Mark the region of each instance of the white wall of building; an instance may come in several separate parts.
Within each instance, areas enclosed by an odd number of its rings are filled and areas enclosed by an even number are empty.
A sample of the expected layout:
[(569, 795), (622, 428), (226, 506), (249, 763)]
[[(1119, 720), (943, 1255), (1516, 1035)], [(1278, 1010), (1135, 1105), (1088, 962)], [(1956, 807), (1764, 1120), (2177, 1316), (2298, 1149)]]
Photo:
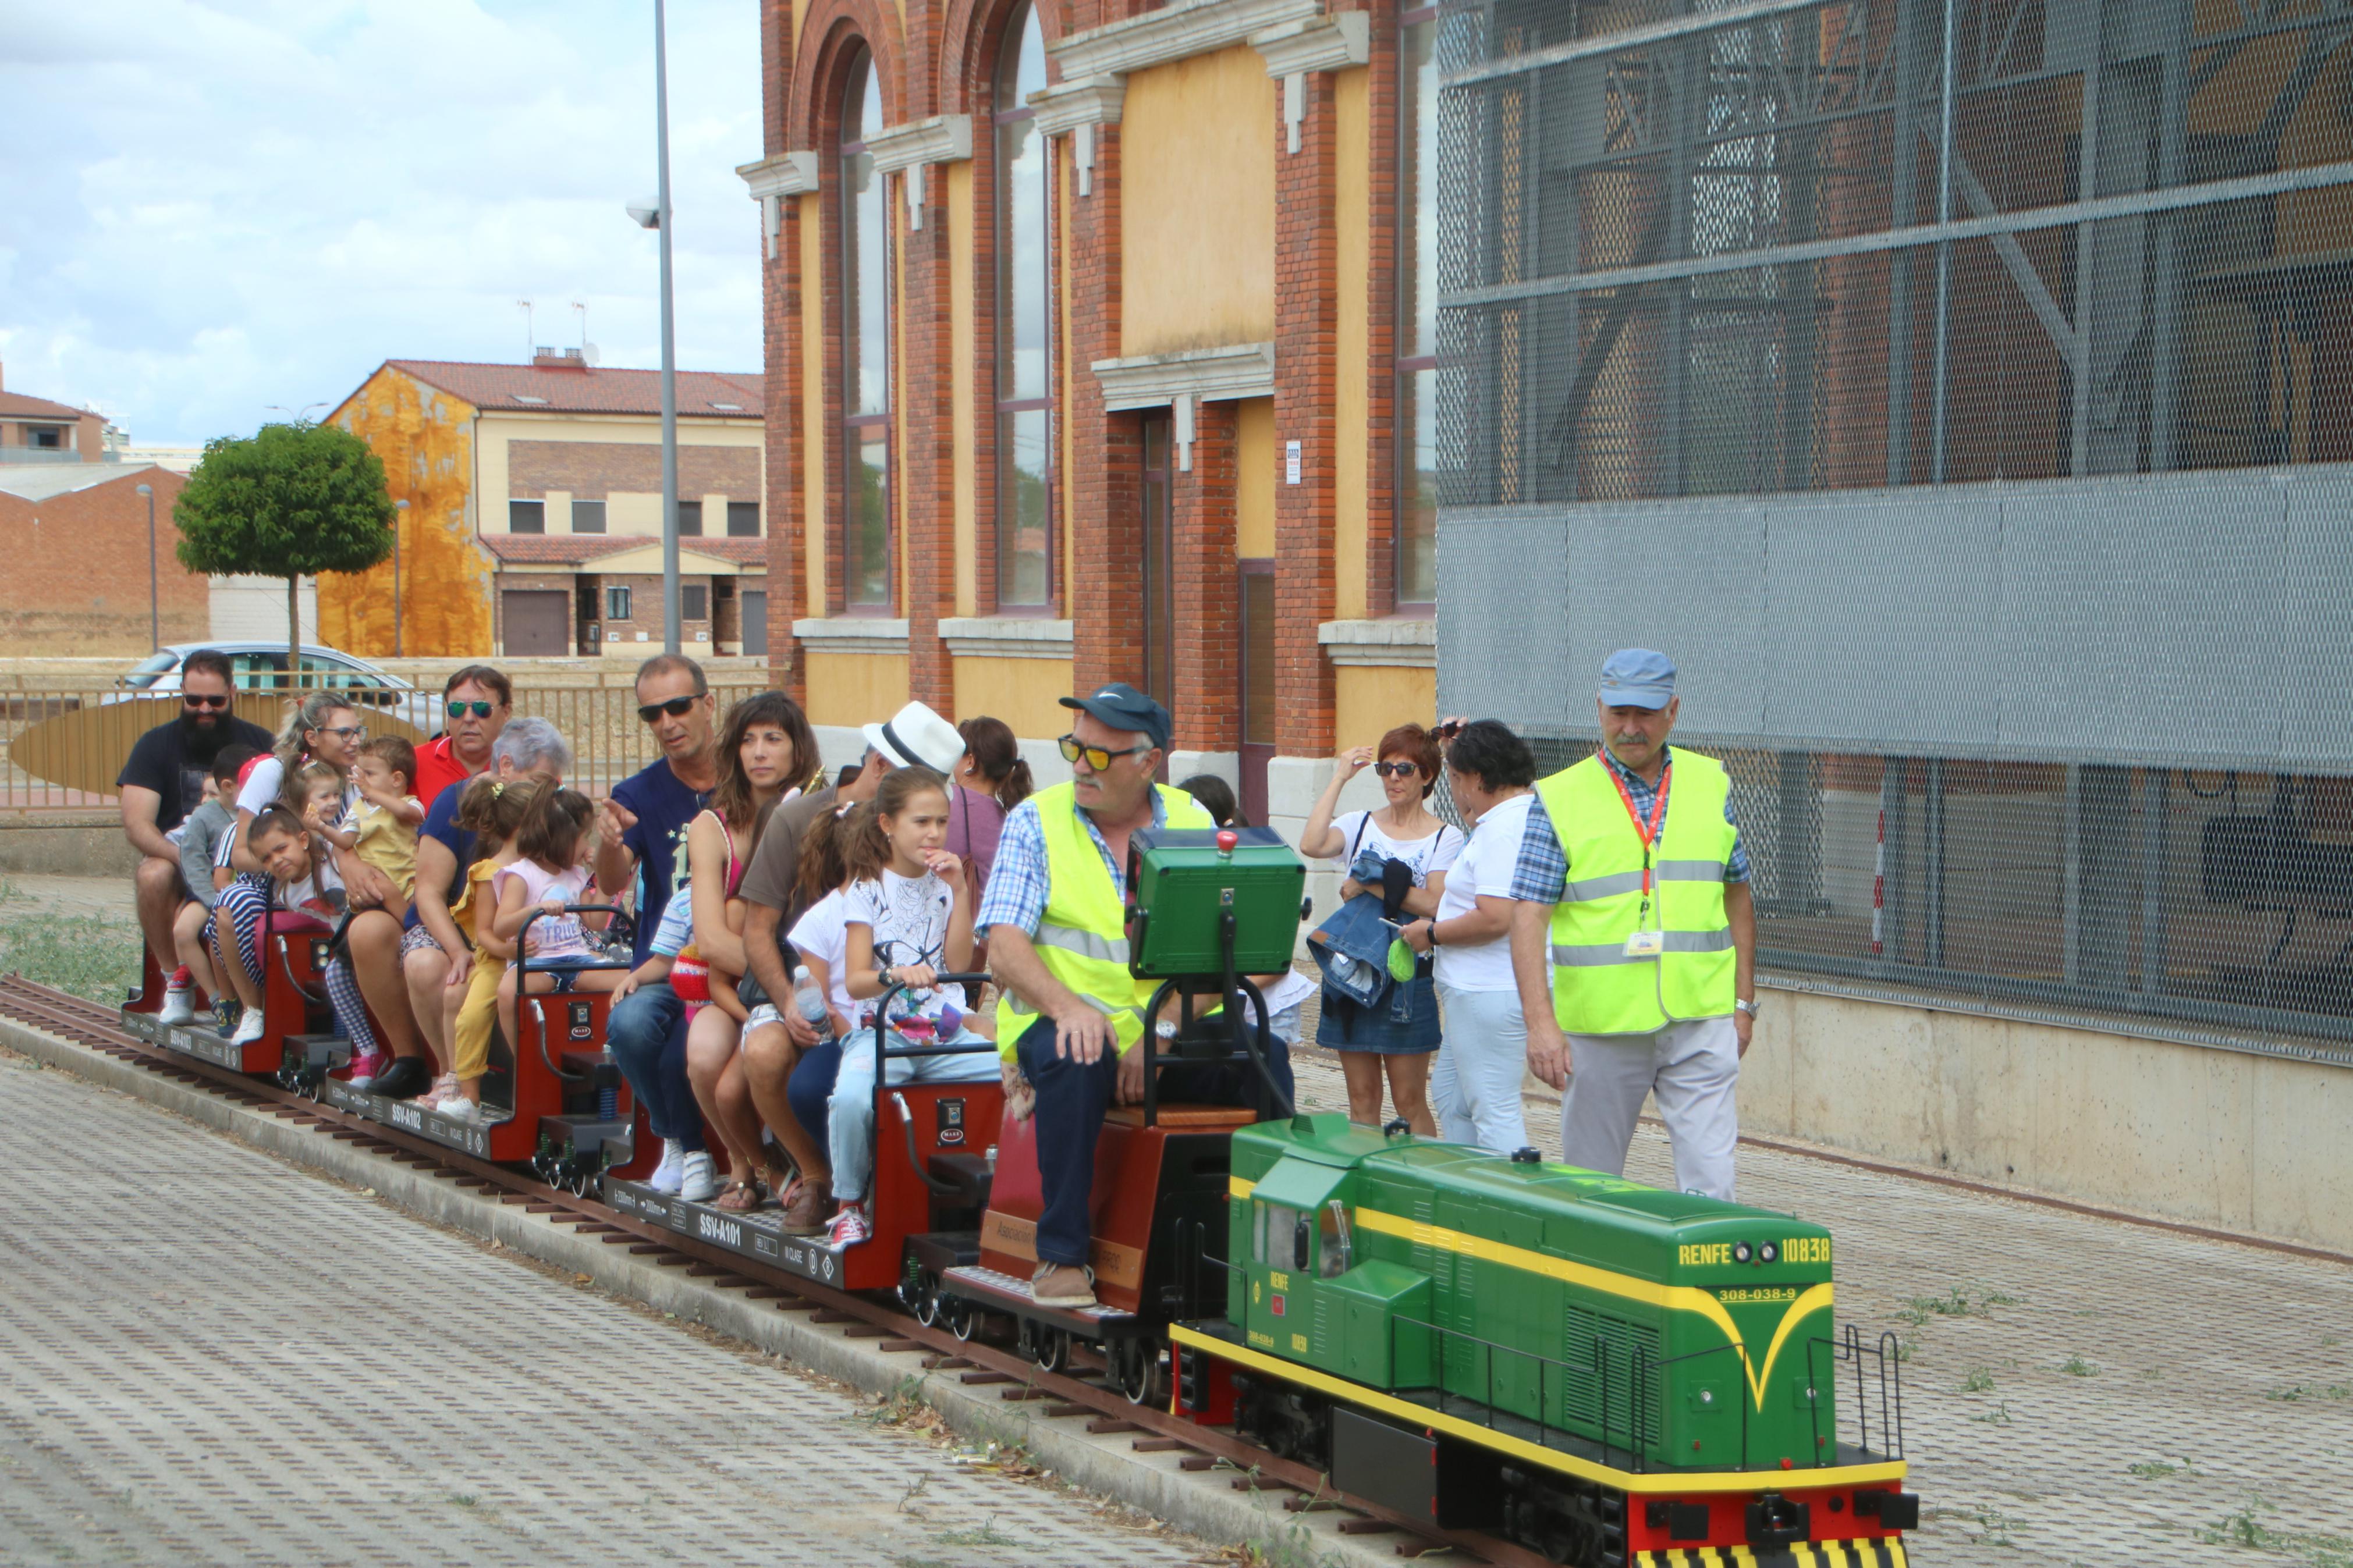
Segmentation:
[[(284, 640), (287, 635), (286, 586), (284, 579), (252, 576), (215, 576), (210, 579), (210, 637), (220, 641), (256, 641)], [(300, 587), (301, 641), (318, 642), (318, 615), (315, 580), (304, 579)]]

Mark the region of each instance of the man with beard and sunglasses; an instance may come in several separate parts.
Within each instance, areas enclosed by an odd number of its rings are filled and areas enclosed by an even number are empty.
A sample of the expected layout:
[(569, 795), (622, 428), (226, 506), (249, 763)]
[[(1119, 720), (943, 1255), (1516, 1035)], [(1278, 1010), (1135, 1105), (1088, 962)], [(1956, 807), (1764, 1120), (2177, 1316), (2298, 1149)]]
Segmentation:
[[(220, 749), (236, 742), (267, 754), (274, 739), (262, 726), (233, 716), (233, 668), (227, 655), (207, 648), (189, 654), (181, 666), (181, 714), (140, 736), (117, 779), (125, 837), (142, 857), (134, 875), (136, 907), (145, 942), (160, 965), (174, 954), (172, 922), (185, 895), (178, 848), (168, 837), (203, 801), (206, 782)], [(185, 993), (190, 980), (186, 969), (175, 970), (166, 989)]]
[(634, 681), (638, 714), (662, 752), (659, 759), (615, 786), (598, 809), (595, 884), (606, 898), (617, 898), (636, 882), (634, 964), (645, 963), (658, 922), (671, 896), (674, 872), (681, 861), (688, 826), (708, 805), (718, 778), (714, 699), (702, 667), (691, 658), (665, 653), (646, 660)]

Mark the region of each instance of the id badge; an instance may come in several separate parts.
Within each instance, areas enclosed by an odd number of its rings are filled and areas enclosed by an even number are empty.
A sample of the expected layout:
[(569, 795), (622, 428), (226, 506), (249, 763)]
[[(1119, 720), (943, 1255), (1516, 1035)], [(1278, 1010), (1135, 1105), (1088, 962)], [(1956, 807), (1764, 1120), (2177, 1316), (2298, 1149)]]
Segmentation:
[(1655, 930), (1637, 930), (1627, 940), (1624, 945), (1624, 955), (1630, 959), (1657, 959), (1663, 953), (1663, 931)]

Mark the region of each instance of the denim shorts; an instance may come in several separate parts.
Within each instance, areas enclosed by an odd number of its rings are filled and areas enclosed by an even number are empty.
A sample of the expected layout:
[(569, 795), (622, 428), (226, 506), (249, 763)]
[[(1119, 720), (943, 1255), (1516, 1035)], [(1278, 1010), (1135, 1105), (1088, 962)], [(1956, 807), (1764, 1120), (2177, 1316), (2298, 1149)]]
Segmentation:
[(1362, 1006), (1325, 988), (1322, 993), (1316, 1044), (1330, 1048), (1401, 1055), (1426, 1054), (1437, 1051), (1440, 1043), (1440, 1016), (1433, 977), (1425, 964), (1411, 981), (1392, 983), (1386, 999), (1369, 1007)]

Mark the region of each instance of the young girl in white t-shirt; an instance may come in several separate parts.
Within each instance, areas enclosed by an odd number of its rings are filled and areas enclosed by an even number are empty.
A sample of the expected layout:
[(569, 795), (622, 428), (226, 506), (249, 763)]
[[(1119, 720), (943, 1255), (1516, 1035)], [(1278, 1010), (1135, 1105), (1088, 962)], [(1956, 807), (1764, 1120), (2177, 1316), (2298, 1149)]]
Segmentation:
[[(877, 1031), (958, 1054), (890, 1059), (885, 1082), (997, 1080), (1001, 1073), (992, 1044), (965, 1023), (954, 991), (936, 984), (939, 974), (964, 972), (972, 958), (974, 905), (962, 859), (944, 849), (950, 805), (945, 779), (927, 769), (908, 767), (885, 774), (873, 801), (860, 807), (848, 825), (845, 954), (846, 991), (862, 1007), (858, 1030), (847, 1039), (828, 1111), (833, 1195), (842, 1205), (828, 1235), (836, 1247), (862, 1242), (871, 1232), (864, 1208), (871, 1174)], [(893, 985), (904, 985), (889, 1020), (871, 1016)]]

